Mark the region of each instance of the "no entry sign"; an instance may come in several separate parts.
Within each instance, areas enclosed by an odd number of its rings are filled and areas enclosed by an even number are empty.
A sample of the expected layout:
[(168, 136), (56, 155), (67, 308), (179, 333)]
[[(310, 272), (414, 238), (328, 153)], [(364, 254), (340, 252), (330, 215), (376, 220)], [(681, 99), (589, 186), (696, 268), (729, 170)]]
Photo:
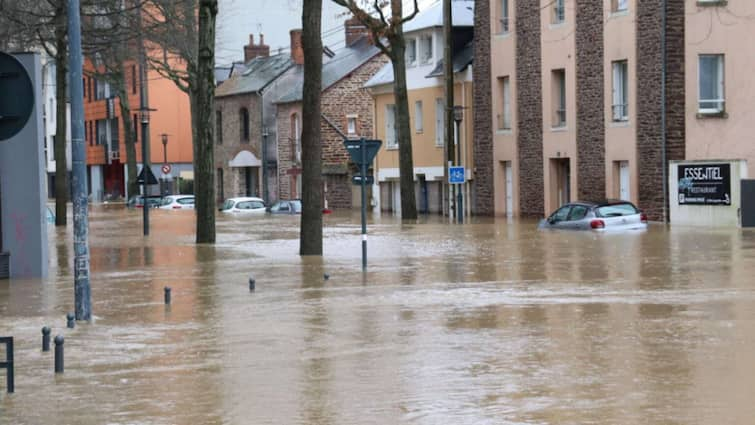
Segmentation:
[(171, 165), (167, 164), (166, 164), (161, 167), (161, 169), (163, 174), (169, 174), (171, 171), (172, 170)]

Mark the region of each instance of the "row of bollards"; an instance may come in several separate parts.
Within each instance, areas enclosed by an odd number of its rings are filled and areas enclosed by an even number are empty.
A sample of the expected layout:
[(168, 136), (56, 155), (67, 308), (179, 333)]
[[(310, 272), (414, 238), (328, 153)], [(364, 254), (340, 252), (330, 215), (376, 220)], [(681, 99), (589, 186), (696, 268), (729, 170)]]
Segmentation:
[[(64, 373), (64, 337), (61, 335), (56, 335), (54, 339), (55, 348), (54, 355), (54, 369), (55, 373)], [(50, 352), (50, 343), (51, 327), (45, 326), (41, 329), (42, 335), (42, 352)], [(66, 316), (67, 321), (66, 326), (69, 329), (75, 329), (75, 317), (73, 313), (68, 313)], [(171, 295), (172, 289), (166, 286), (164, 289), (164, 301), (166, 305), (171, 305)], [(249, 283), (253, 288), (253, 282)]]

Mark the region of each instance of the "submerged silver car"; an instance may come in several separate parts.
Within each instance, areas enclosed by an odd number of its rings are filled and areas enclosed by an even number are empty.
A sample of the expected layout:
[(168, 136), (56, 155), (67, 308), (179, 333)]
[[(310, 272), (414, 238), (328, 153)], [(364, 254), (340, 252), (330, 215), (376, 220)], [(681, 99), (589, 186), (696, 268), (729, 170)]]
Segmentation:
[(576, 202), (563, 205), (547, 218), (540, 222), (539, 228), (586, 230), (606, 231), (623, 230), (641, 230), (647, 228), (647, 216), (628, 201), (606, 201), (604, 202)]

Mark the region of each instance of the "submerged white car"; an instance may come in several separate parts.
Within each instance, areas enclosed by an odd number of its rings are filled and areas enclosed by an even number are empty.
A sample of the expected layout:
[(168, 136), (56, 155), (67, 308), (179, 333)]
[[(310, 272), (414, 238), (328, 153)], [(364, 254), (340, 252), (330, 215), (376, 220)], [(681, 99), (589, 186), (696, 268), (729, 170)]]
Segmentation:
[(264, 202), (261, 198), (253, 197), (239, 197), (235, 198), (228, 198), (220, 209), (221, 212), (228, 213), (251, 214), (265, 214), (266, 208)]
[(170, 195), (164, 197), (161, 202), (159, 208), (162, 209), (172, 210), (185, 209), (195, 209), (195, 199), (194, 195)]
[(578, 202), (566, 204), (558, 209), (546, 219), (542, 220), (538, 226), (541, 228), (606, 231), (637, 230), (643, 230), (647, 228), (647, 216), (630, 202), (609, 200), (602, 202)]

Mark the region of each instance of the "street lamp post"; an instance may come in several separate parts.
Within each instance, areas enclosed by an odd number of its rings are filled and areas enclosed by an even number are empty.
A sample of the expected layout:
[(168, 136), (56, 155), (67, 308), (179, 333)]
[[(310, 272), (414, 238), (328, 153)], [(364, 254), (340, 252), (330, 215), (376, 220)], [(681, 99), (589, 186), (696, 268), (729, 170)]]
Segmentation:
[(143, 187), (143, 236), (149, 236), (149, 210), (150, 206), (148, 200), (148, 191), (150, 162), (149, 153), (149, 132), (150, 110), (145, 101), (144, 96), (142, 96), (142, 108), (139, 109), (142, 135), (142, 171), (143, 179), (142, 183)]
[(163, 165), (163, 174), (161, 177), (162, 184), (161, 187), (161, 195), (172, 194), (172, 190), (169, 190), (168, 175), (164, 170), (166, 169), (165, 167), (168, 163), (167, 158), (167, 154), (168, 134), (164, 133), (161, 136), (161, 140), (163, 147), (163, 158), (164, 156)]
[(168, 138), (169, 134), (164, 133), (162, 134), (161, 135), (161, 139), (163, 147), (164, 159), (163, 164), (166, 165), (167, 163), (167, 150)]
[[(460, 129), (464, 114), (462, 106), (455, 106), (453, 112), (454, 120), (456, 124), (456, 144), (457, 166), (462, 166), (461, 144), (460, 133)], [(462, 183), (457, 192), (457, 219), (459, 223), (463, 223), (463, 195), (464, 183)]]

